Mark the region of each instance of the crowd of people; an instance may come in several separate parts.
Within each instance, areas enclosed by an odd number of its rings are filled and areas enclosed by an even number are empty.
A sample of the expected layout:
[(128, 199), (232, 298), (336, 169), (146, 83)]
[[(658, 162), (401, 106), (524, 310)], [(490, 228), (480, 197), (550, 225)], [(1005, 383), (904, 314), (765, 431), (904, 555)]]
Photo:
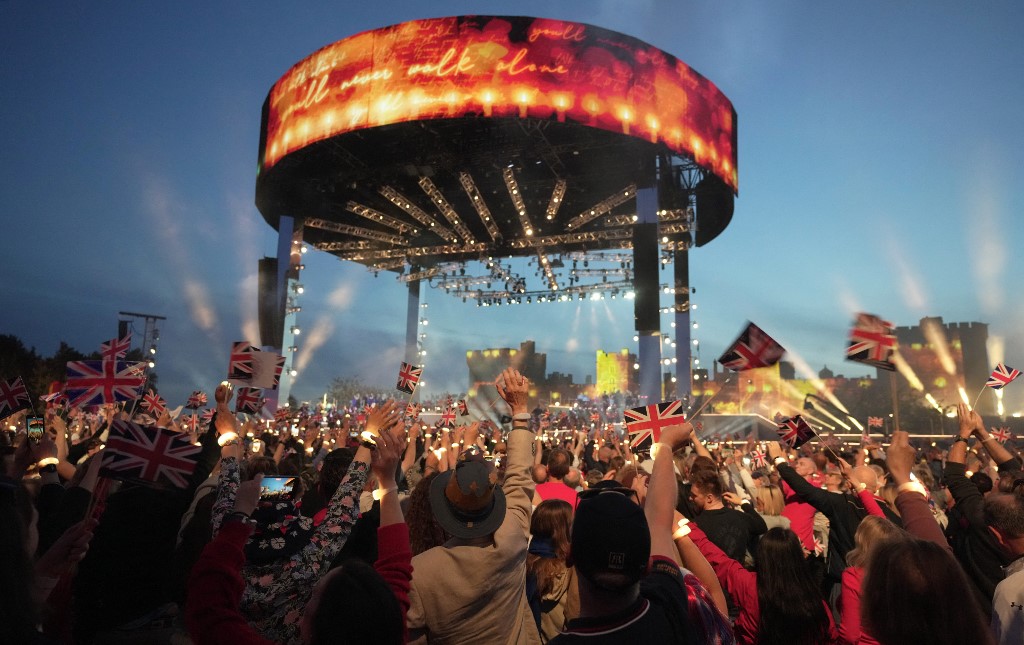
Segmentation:
[[(232, 413), (230, 385), (217, 386), (213, 418), (193, 438), (201, 447), (186, 486), (157, 487), (136, 481), (114, 481), (101, 470), (110, 425), (135, 411), (108, 407), (97, 420), (48, 410), (42, 439), (28, 441), (24, 428), (4, 432), (0, 503), (0, 593), (0, 643), (165, 644), (306, 643), (533, 643), (950, 644), (1024, 643), (1024, 475), (1020, 459), (989, 434), (979, 414), (961, 404), (958, 433), (947, 452), (915, 446), (907, 432), (896, 431), (887, 447), (766, 443), (767, 465), (749, 456), (761, 448), (753, 437), (741, 446), (704, 443), (687, 420), (666, 423), (641, 447), (601, 425), (565, 427), (529, 400), (530, 382), (510, 367), (495, 379), (507, 423), (421, 424), (416, 407), (395, 399), (364, 402), (358, 414), (327, 416), (315, 411), (280, 415), (270, 426)], [(136, 417), (137, 422), (174, 426), (173, 420)]]

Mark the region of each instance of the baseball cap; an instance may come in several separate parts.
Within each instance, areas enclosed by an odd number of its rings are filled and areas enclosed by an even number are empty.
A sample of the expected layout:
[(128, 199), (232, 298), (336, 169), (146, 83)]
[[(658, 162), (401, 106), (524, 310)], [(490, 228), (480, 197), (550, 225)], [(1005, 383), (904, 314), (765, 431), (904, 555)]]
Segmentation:
[(579, 573), (595, 584), (609, 590), (618, 591), (638, 581), (646, 570), (650, 556), (651, 542), (648, 524), (643, 509), (630, 497), (632, 490), (600, 487), (580, 495), (572, 526), (570, 559)]
[(487, 461), (479, 451), (470, 450), (462, 454), (454, 469), (440, 473), (431, 483), (429, 494), (432, 510), (436, 519), (449, 534), (461, 538), (476, 538), (493, 533), (501, 524), (505, 518), (506, 503), (503, 491), (497, 484), (498, 476), (492, 462)]

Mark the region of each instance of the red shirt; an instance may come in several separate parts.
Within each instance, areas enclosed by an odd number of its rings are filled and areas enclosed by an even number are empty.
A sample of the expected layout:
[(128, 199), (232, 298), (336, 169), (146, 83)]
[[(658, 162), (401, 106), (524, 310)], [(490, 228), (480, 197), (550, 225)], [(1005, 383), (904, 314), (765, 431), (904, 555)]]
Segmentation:
[(537, 494), (542, 500), (559, 499), (570, 503), (575, 511), (577, 503), (577, 492), (573, 489), (558, 480), (553, 482), (547, 482), (537, 485), (535, 490)]

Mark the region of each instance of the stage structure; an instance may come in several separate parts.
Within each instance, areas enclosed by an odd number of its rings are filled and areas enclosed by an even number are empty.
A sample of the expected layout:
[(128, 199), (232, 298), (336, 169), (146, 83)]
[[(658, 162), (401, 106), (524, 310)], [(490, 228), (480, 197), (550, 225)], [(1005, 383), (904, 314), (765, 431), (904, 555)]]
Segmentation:
[[(415, 363), (421, 282), (481, 306), (523, 302), (557, 302), (606, 295), (634, 298), (635, 326), (639, 340), (640, 394), (660, 400), (662, 364), (676, 363), (679, 396), (690, 395), (689, 249), (715, 239), (730, 222), (738, 189), (736, 110), (713, 83), (673, 56), (634, 38), (586, 24), (529, 17), (460, 16), (413, 21), (361, 33), (328, 45), (295, 65), (272, 87), (263, 107), (256, 194), (256, 207), (281, 237), (272, 294), (261, 294), (277, 308), (260, 307), (275, 330), (286, 328), (301, 267), (294, 252), (307, 244), (378, 272), (392, 272), (409, 286), (407, 360)], [(671, 293), (676, 337), (675, 359), (662, 358), (660, 296)], [(674, 263), (674, 281), (659, 285), (659, 267)], [(267, 333), (263, 345), (281, 347), (283, 334)], [(515, 271), (516, 258), (533, 270)]]

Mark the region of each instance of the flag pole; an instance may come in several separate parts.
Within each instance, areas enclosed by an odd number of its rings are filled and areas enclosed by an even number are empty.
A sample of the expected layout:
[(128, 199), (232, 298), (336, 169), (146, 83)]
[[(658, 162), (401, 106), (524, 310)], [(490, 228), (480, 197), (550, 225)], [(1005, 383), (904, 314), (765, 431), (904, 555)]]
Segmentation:
[(895, 371), (890, 371), (890, 385), (893, 407), (893, 431), (897, 430), (902, 426), (900, 426), (898, 394), (898, 388)]
[(730, 382), (734, 374), (730, 374), (730, 376), (722, 383), (722, 387), (703, 402), (696, 412), (695, 412), (690, 416), (689, 420), (695, 419), (705, 408), (712, 401), (724, 390), (724, 386)]
[(971, 410), (977, 409), (976, 408), (981, 397), (984, 393), (987, 386), (988, 385), (983, 385), (976, 398), (973, 405), (971, 406)]

